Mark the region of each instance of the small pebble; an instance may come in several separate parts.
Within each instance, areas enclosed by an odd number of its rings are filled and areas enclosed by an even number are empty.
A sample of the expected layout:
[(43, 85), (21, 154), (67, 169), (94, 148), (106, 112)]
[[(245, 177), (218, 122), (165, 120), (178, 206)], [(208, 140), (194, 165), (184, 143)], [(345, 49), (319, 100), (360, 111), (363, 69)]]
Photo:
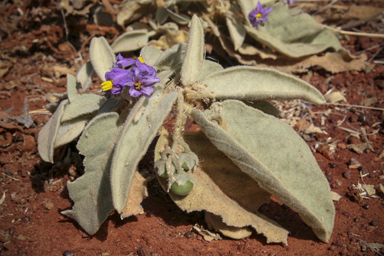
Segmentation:
[(342, 216), (343, 215), (347, 217), (349, 217), (350, 213), (349, 215), (349, 212), (342, 212)]
[(63, 256), (74, 256), (74, 253), (68, 250), (67, 250), (63, 252)]
[(378, 221), (377, 220), (373, 220), (369, 223), (371, 226), (376, 226), (374, 227), (378, 226)]
[(334, 246), (335, 245), (339, 247), (343, 247), (343, 243), (339, 240), (337, 240), (334, 242)]
[(11, 227), (5, 230), (4, 231), (5, 234), (13, 235), (15, 231), (15, 228), (13, 227)]
[(195, 233), (191, 231), (188, 231), (183, 235), (187, 238), (193, 238), (197, 235)]
[(354, 220), (354, 222), (359, 222), (359, 218), (357, 217), (355, 217)]
[(384, 89), (384, 80), (375, 80), (375, 85), (380, 89)]
[(351, 177), (351, 172), (352, 171), (348, 170), (347, 171), (343, 173), (343, 177), (347, 179), (350, 179)]
[(138, 256), (150, 256), (150, 255), (147, 249), (145, 248), (139, 247), (137, 250), (137, 252)]
[(330, 163), (327, 165), (331, 168), (335, 168), (337, 165), (334, 163)]
[(370, 206), (368, 204), (364, 204), (362, 207), (365, 209), (369, 209)]

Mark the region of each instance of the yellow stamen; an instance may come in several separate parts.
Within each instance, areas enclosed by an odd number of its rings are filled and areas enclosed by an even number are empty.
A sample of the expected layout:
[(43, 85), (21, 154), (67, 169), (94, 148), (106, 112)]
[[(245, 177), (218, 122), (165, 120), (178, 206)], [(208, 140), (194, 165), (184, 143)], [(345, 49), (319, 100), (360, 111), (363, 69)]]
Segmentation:
[(140, 82), (138, 82), (134, 84), (134, 89), (138, 90), (142, 89), (140, 88), (142, 87)]
[(104, 82), (101, 84), (102, 91), (107, 91), (112, 89), (113, 88), (113, 84), (111, 80), (108, 80)]
[(144, 58), (140, 56), (138, 59), (141, 63), (144, 63)]
[(258, 19), (262, 18), (262, 14), (261, 13), (257, 13), (259, 14), (255, 15), (256, 19)]

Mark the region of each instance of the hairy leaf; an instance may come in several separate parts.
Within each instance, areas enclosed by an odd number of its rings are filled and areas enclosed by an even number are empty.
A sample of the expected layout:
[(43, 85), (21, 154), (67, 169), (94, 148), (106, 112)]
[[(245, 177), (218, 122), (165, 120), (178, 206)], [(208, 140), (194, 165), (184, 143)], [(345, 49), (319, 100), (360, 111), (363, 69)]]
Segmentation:
[(39, 154), (42, 159), (47, 162), (54, 163), (54, 145), (58, 131), (60, 126), (60, 122), (65, 108), (68, 103), (68, 100), (65, 100), (60, 103), (52, 117), (48, 121), (40, 131), (38, 138), (38, 148)]
[(183, 25), (187, 25), (190, 21), (190, 20), (189, 16), (182, 14), (178, 14), (168, 9), (166, 9), (166, 10), (171, 18), (173, 20), (179, 24)]
[(94, 37), (91, 41), (89, 49), (90, 60), (94, 69), (96, 73), (102, 81), (106, 81), (105, 77), (105, 73), (110, 71), (112, 68), (115, 62), (115, 55), (112, 49), (107, 41), (104, 37)]
[(116, 53), (121, 52), (125, 52), (137, 50), (143, 47), (148, 41), (148, 32), (145, 30), (132, 30), (134, 31), (129, 31), (122, 34), (115, 40), (111, 46), (114, 52)]
[[(201, 128), (213, 144), (229, 158), (245, 173), (258, 182), (260, 186), (282, 202), (299, 212), (304, 222), (313, 228), (316, 235), (324, 242), (328, 242), (333, 228), (335, 210), (330, 195), (330, 190), (328, 182), (322, 172), (307, 145), (296, 133), (292, 128), (273, 117), (247, 106), (241, 102), (233, 100), (228, 100), (221, 103), (212, 104), (211, 109), (203, 113), (197, 109), (192, 111), (192, 115)], [(218, 116), (225, 122), (226, 130), (217, 124)]]
[(70, 103), (65, 109), (62, 117), (61, 122), (64, 122), (81, 116), (88, 115), (95, 115), (98, 110), (103, 104), (106, 100), (106, 98), (105, 97), (94, 94), (82, 94), (84, 95), (79, 95), (72, 101)]
[(82, 89), (81, 88), (82, 93), (83, 93), (87, 92), (89, 88), (92, 84), (92, 79), (95, 73), (91, 62), (89, 61), (83, 65), (77, 73), (76, 77), (77, 83), (79, 83), (81, 85)]
[(70, 103), (74, 101), (78, 95), (77, 94), (76, 78), (72, 75), (71, 74), (67, 74), (67, 91), (68, 99)]
[(76, 220), (80, 225), (88, 234), (92, 235), (96, 233), (100, 226), (105, 220), (113, 209), (110, 182), (110, 165), (113, 151), (116, 141), (117, 136), (121, 128), (118, 124), (119, 115), (115, 112), (102, 114), (96, 117), (88, 124), (79, 140), (77, 147), (81, 153), (85, 156), (84, 162), (85, 170), (85, 174), (73, 182), (68, 182), (67, 186), (69, 191), (69, 195), (74, 202), (74, 207), (61, 213)]
[(163, 53), (164, 52), (152, 46), (145, 46), (141, 49), (140, 56), (144, 58), (145, 63), (148, 65), (153, 66)]
[(223, 70), (223, 68), (219, 63), (212, 61), (208, 60), (204, 60), (203, 65), (201, 71), (199, 75), (196, 79), (196, 81), (200, 81), (205, 77), (210, 74), (217, 71)]
[(273, 5), (273, 9), (268, 16), (268, 20), (265, 25), (257, 29), (248, 23), (245, 27), (247, 33), (257, 41), (289, 57), (296, 58), (316, 54), (329, 49), (336, 51), (341, 48), (341, 44), (334, 34), (329, 30), (321, 27), (313, 18), (307, 14), (303, 13), (291, 15), (286, 4), (278, 3)]
[[(263, 233), (267, 238), (267, 242), (282, 242), (286, 244), (288, 231), (284, 229), (274, 222), (256, 211), (264, 203), (268, 202), (270, 197), (269, 193), (260, 189), (257, 183), (244, 173), (234, 164), (207, 139), (203, 133), (199, 132), (197, 133), (188, 133), (183, 136), (193, 152), (197, 154), (200, 162), (197, 168), (193, 171), (187, 172), (195, 179), (195, 184), (191, 192), (186, 196), (179, 196), (171, 192), (169, 195), (181, 209), (190, 212), (204, 210), (221, 217), (224, 223), (232, 227), (232, 231), (238, 231), (249, 226), (253, 227), (259, 233)], [(159, 139), (156, 146), (155, 156), (159, 157), (159, 150), (163, 149), (165, 145), (169, 144), (167, 135), (164, 132)], [(224, 234), (237, 239), (245, 238), (234, 233), (227, 232), (223, 229), (219, 228)], [(165, 190), (167, 187), (167, 180), (163, 178), (158, 178)]]
[(200, 20), (197, 15), (193, 15), (191, 25), (188, 38), (188, 43), (186, 55), (183, 63), (180, 75), (181, 75), (181, 83), (186, 86), (193, 84), (196, 80), (201, 70), (203, 64), (204, 58), (204, 52), (205, 48), (204, 39), (204, 31)]
[[(138, 164), (141, 159), (146, 152), (151, 142), (156, 135), (163, 122), (171, 110), (173, 103), (177, 97), (177, 92), (173, 92), (163, 95), (162, 90), (162, 86), (158, 86), (153, 94), (149, 99), (141, 98), (135, 105), (130, 112), (126, 120), (123, 128), (119, 136), (113, 158), (111, 169), (111, 178), (113, 201), (115, 209), (121, 214), (127, 202), (132, 181), (135, 172)], [(142, 114), (137, 121), (138, 113)]]
[(79, 117), (66, 122), (62, 122), (59, 127), (56, 138), (54, 144), (54, 148), (56, 148), (69, 143), (71, 142), (79, 136), (83, 131), (87, 123), (91, 118), (92, 117), (87, 117), (81, 116)]
[(242, 45), (245, 39), (246, 33), (246, 31), (243, 24), (242, 24), (236, 20), (230, 19), (231, 18), (226, 18), (226, 22), (229, 32), (231, 39), (234, 45), (234, 49), (237, 51)]
[(244, 66), (238, 66), (225, 69), (211, 74), (205, 77), (201, 83), (207, 86), (207, 90), (213, 93), (217, 99), (225, 99), (256, 100), (287, 99), (294, 99), (299, 98), (308, 101), (320, 104), (325, 102), (321, 93), (314, 87), (302, 80), (291, 75), (269, 68), (264, 68)]
[(163, 53), (157, 60), (153, 66), (157, 69), (160, 70), (175, 69), (179, 69), (183, 62), (184, 57), (187, 49), (187, 44), (185, 43), (180, 43), (173, 46), (169, 49), (163, 52)]

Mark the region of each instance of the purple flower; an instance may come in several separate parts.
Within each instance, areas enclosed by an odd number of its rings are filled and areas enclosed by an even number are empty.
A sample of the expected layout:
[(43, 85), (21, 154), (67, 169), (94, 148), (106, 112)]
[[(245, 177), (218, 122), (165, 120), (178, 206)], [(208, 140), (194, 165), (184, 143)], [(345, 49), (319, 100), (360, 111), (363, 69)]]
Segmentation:
[(143, 95), (149, 98), (154, 91), (153, 86), (161, 80), (156, 76), (156, 70), (152, 67), (138, 61), (135, 66), (133, 66), (131, 70), (130, 81), (126, 85), (130, 87), (129, 92), (132, 97), (137, 97)]
[(293, 4), (295, 0), (284, 0), (282, 1), (286, 4)]
[(152, 86), (161, 80), (156, 76), (156, 70), (152, 67), (144, 63), (144, 59), (140, 57), (136, 60), (128, 58), (124, 58), (120, 53), (116, 58), (116, 63), (110, 72), (106, 72), (105, 77), (106, 81), (101, 84), (102, 90), (109, 93), (116, 94), (120, 94), (124, 87), (130, 87), (129, 92), (132, 97), (137, 97), (141, 95), (145, 95), (148, 99), (151, 96), (154, 90)]
[(125, 87), (126, 83), (130, 81), (130, 76), (131, 70), (124, 69), (119, 67), (114, 67), (110, 72), (106, 72), (105, 76), (106, 82), (102, 83), (101, 86), (103, 91), (111, 92), (113, 94), (120, 94), (124, 87)]
[(258, 28), (259, 24), (263, 25), (268, 19), (267, 16), (272, 10), (273, 9), (272, 7), (268, 8), (263, 8), (262, 4), (259, 2), (258, 1), (257, 7), (253, 10), (250, 12), (248, 17), (252, 23), (253, 26), (257, 28)]

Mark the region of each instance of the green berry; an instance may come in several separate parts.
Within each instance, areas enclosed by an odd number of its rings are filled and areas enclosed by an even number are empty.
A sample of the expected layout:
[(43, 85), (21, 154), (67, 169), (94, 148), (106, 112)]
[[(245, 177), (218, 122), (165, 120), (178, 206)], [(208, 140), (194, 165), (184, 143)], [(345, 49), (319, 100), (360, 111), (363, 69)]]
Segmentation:
[(186, 195), (191, 191), (193, 187), (193, 183), (189, 181), (188, 181), (183, 185), (178, 186), (177, 182), (174, 182), (171, 187), (171, 191), (175, 194), (180, 195)]

